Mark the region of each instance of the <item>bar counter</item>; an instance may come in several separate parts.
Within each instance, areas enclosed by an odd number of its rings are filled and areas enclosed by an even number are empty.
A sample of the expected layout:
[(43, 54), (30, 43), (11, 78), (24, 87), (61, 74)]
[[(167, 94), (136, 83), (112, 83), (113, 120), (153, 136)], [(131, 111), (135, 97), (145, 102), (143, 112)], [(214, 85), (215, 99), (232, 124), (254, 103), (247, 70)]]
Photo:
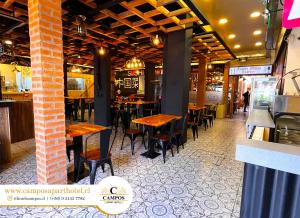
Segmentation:
[(32, 101), (22, 101), (8, 100), (0, 101), (0, 150), (1, 150), (0, 155), (0, 163), (7, 163), (11, 161), (11, 148), (10, 150), (11, 143), (22, 141), (27, 139), (34, 138), (34, 130), (33, 109), (33, 105)]
[(244, 170), (243, 188), (240, 215), (241, 218), (257, 217), (261, 218), (265, 217), (280, 218), (288, 217), (293, 218), (298, 218), (300, 213), (300, 146), (291, 144), (283, 144), (264, 141), (260, 141), (251, 139), (242, 139), (237, 142), (235, 159), (245, 163)]

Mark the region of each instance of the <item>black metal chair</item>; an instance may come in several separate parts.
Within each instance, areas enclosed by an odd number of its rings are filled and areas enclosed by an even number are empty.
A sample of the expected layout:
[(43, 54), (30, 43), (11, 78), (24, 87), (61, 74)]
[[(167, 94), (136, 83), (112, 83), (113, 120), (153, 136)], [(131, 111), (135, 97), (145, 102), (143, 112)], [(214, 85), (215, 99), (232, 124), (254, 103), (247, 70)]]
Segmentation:
[(194, 141), (195, 141), (196, 137), (198, 138), (198, 128), (200, 115), (199, 111), (195, 111), (191, 110), (189, 116), (189, 118), (187, 122), (187, 126), (190, 127), (191, 127)]
[(171, 123), (169, 132), (165, 134), (161, 134), (154, 136), (155, 143), (160, 145), (160, 147), (162, 148), (163, 156), (163, 160), (165, 164), (166, 158), (166, 153), (169, 147), (170, 147), (172, 155), (172, 157), (174, 156), (173, 149), (173, 145), (172, 140), (174, 137), (174, 131), (176, 120), (172, 120)]
[(213, 124), (214, 118), (214, 116), (210, 110), (210, 108), (206, 108), (208, 109), (205, 109), (203, 114), (203, 118), (208, 120), (209, 122), (209, 126), (212, 127), (214, 123)]
[(187, 128), (187, 113), (182, 120), (181, 118), (182, 123), (181, 124), (181, 128), (176, 130), (174, 135), (175, 137), (177, 149), (177, 153), (179, 153), (179, 150), (180, 144), (184, 150), (184, 145), (183, 141), (184, 134)]
[[(106, 157), (102, 158), (101, 159), (100, 145), (98, 148), (88, 149), (89, 145), (88, 140), (95, 135), (100, 134), (99, 131), (98, 133), (94, 133), (88, 136), (85, 141), (85, 147), (84, 151), (80, 155), (80, 161), (78, 169), (78, 174), (76, 175), (79, 175), (83, 168), (85, 163), (87, 164), (89, 168), (90, 184), (94, 184), (95, 181), (96, 171), (99, 166), (101, 166), (104, 173), (104, 167), (106, 163), (110, 166), (111, 174), (114, 175), (113, 167), (111, 159), (111, 148), (112, 150), (113, 142), (110, 147), (108, 142), (107, 150), (108, 148)], [(111, 136), (112, 130), (108, 129), (103, 131), (108, 131), (109, 138)], [(78, 177), (77, 180), (79, 179)]]
[(205, 130), (206, 131), (208, 127), (209, 118), (204, 116), (204, 113), (202, 109), (199, 113), (198, 124), (200, 127), (203, 123)]
[(131, 143), (131, 147), (132, 155), (134, 155), (134, 150), (135, 140), (138, 136), (142, 137), (142, 143), (145, 147), (146, 148), (145, 140), (144, 136), (145, 136), (143, 129), (139, 129), (139, 127), (143, 127), (139, 125), (137, 129), (131, 128), (130, 129), (131, 116), (129, 112), (125, 111), (123, 111), (121, 115), (124, 132), (123, 140), (122, 141), (121, 149), (122, 151), (125, 137), (127, 137), (130, 139)]

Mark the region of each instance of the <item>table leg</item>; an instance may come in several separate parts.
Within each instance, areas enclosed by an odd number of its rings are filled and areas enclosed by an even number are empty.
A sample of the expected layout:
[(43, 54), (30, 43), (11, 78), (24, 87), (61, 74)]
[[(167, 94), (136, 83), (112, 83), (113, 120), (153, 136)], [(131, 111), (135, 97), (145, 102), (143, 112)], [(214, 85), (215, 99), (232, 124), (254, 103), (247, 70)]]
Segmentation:
[(144, 152), (142, 155), (142, 156), (146, 156), (145, 157), (153, 159), (160, 155), (160, 153), (155, 152), (154, 144), (155, 145), (153, 138), (154, 131), (154, 127), (150, 126), (148, 128), (148, 151)]
[(83, 141), (82, 136), (77, 136), (79, 137), (75, 137), (73, 138), (74, 148), (74, 182), (77, 182), (78, 174), (78, 170), (80, 162), (80, 153), (82, 152), (83, 148)]
[(80, 106), (81, 104), (81, 117), (80, 122), (85, 122), (84, 118), (85, 112), (85, 99), (81, 99), (80, 102), (81, 102)]
[(78, 118), (77, 114), (78, 115), (79, 100), (77, 99), (75, 99), (74, 102), (74, 119), (76, 122)]

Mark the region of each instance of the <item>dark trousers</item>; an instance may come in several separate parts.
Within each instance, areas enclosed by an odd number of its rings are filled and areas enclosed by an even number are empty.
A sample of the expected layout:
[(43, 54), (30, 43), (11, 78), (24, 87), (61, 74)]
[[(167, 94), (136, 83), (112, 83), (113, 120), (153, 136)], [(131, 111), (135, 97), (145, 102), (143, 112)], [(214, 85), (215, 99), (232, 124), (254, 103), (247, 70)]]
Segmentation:
[(244, 102), (244, 111), (245, 113), (248, 105), (248, 102)]

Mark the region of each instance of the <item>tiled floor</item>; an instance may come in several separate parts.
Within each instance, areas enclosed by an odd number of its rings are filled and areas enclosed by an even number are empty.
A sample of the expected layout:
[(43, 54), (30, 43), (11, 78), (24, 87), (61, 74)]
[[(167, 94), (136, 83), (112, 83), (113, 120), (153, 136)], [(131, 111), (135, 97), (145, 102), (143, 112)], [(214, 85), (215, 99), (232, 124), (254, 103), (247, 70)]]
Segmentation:
[[(188, 136), (189, 140), (179, 154), (176, 153), (173, 158), (168, 151), (167, 162), (163, 164), (162, 155), (154, 159), (148, 159), (140, 155), (145, 149), (137, 142), (135, 155), (131, 156), (129, 144), (121, 152), (120, 147), (122, 136), (118, 134), (113, 150), (113, 162), (115, 175), (123, 177), (131, 184), (135, 194), (133, 203), (127, 212), (117, 217), (134, 217), (138, 218), (149, 217), (164, 217), (168, 218), (177, 217), (195, 218), (204, 217), (239, 217), (239, 209), (241, 194), (243, 164), (234, 160), (235, 142), (238, 137), (245, 137), (244, 118), (242, 114), (235, 119), (228, 119), (216, 120), (214, 127), (207, 130), (201, 129), (198, 140), (192, 141), (190, 129)], [(13, 164), (0, 168), (0, 184), (36, 184), (34, 145), (34, 140), (13, 144), (15, 157)], [(1, 207), (0, 212), (0, 217), (106, 217), (94, 208), (64, 208), (60, 207), (50, 208), (11, 208)], [(107, 169), (104, 174), (100, 168), (97, 172), (96, 183), (111, 173)], [(89, 177), (78, 182), (82, 184), (89, 184)]]

